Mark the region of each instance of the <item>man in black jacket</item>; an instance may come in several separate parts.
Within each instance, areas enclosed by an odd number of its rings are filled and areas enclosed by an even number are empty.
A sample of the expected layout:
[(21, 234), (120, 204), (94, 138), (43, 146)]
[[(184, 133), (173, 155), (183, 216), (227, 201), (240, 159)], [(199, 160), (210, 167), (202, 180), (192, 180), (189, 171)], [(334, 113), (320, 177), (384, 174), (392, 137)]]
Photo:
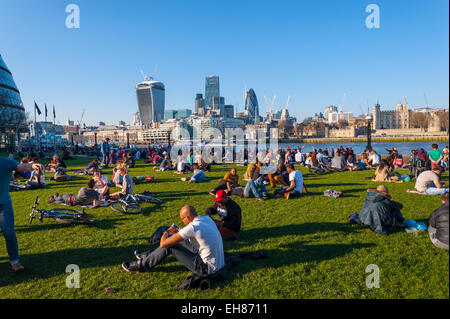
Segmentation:
[(428, 230), (430, 238), (433, 244), (437, 247), (442, 249), (449, 250), (449, 194), (447, 193), (442, 196), (442, 203), (443, 205), (431, 213), (429, 220), (429, 226)]
[(223, 190), (218, 190), (215, 195), (214, 205), (206, 209), (205, 213), (211, 216), (217, 214), (220, 216), (220, 220), (214, 220), (223, 239), (224, 240), (235, 238), (240, 231), (241, 223), (241, 209), (239, 205), (227, 196), (226, 192)]

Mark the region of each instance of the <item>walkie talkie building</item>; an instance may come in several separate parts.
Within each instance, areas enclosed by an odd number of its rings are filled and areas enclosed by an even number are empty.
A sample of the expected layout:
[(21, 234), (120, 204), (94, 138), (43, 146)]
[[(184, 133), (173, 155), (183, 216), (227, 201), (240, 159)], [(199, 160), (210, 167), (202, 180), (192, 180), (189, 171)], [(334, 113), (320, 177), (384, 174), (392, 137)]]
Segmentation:
[(136, 85), (136, 92), (139, 111), (142, 124), (148, 126), (152, 123), (158, 122), (162, 122), (164, 120), (165, 104), (165, 87), (163, 83), (158, 81), (148, 81), (146, 80)]

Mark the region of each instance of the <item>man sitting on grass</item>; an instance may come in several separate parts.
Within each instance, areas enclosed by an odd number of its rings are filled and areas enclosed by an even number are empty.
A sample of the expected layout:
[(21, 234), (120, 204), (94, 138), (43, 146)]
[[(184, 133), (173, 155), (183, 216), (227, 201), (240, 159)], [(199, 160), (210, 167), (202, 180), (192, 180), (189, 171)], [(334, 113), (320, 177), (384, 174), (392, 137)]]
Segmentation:
[(300, 171), (294, 169), (294, 166), (291, 164), (287, 164), (286, 167), (287, 173), (288, 171), (289, 177), (290, 185), (275, 191), (275, 196), (280, 198), (284, 196), (287, 199), (295, 197), (298, 197), (302, 195), (303, 187), (303, 176)]
[(212, 190), (211, 190), (210, 194), (214, 196), (219, 190), (224, 190), (229, 196), (232, 192), (233, 188), (238, 187), (239, 185), (239, 176), (237, 172), (236, 168), (232, 168), (229, 173), (228, 171), (222, 180), (220, 180), (218, 186)]
[(92, 178), (87, 181), (87, 187), (82, 187), (79, 191), (77, 195), (67, 194), (60, 195), (57, 193), (50, 198), (48, 202), (50, 203), (63, 204), (73, 206), (84, 206), (91, 205), (96, 208), (99, 204), (99, 194), (94, 188), (96, 184), (95, 180)]
[(240, 206), (230, 198), (229, 198), (224, 190), (217, 191), (215, 196), (214, 205), (206, 209), (205, 213), (211, 216), (217, 214), (220, 216), (220, 220), (214, 220), (215, 224), (216, 224), (223, 239), (224, 240), (235, 238), (240, 231), (242, 215)]
[(394, 226), (406, 226), (406, 222), (402, 215), (400, 209), (404, 208), (402, 204), (391, 200), (391, 196), (386, 186), (384, 185), (380, 185), (375, 189), (367, 189), (367, 195), (361, 211), (350, 216), (349, 222), (366, 225), (374, 232), (380, 234), (391, 234)]
[(215, 273), (225, 266), (225, 262), (222, 238), (216, 225), (210, 217), (206, 216), (198, 216), (194, 207), (186, 205), (180, 211), (180, 218), (186, 226), (180, 230), (173, 227), (164, 232), (161, 238), (159, 247), (152, 251), (143, 253), (135, 250), (136, 261), (122, 263), (122, 267), (125, 271), (134, 273), (149, 271), (162, 262), (171, 254), (188, 269), (199, 276)]
[(430, 216), (429, 221), (429, 226), (428, 228), (429, 236), (433, 244), (438, 248), (449, 250), (449, 193), (445, 193), (442, 197), (442, 206), (433, 211)]
[(436, 195), (442, 195), (449, 192), (449, 188), (442, 183), (440, 181), (441, 174), (445, 171), (440, 165), (435, 165), (433, 169), (420, 173), (416, 180), (415, 188), (418, 191), (425, 194)]
[(182, 181), (187, 181), (190, 183), (197, 183), (206, 180), (206, 178), (205, 174), (203, 170), (199, 169), (199, 165), (195, 164), (193, 166), (193, 173), (192, 177), (181, 178)]

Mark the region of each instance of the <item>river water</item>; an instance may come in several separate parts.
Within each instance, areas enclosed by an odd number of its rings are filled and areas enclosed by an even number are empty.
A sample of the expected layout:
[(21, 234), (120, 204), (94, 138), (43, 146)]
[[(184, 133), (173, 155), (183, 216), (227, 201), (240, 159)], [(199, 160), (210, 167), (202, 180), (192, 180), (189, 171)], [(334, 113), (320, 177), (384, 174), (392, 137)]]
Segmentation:
[[(425, 142), (372, 142), (372, 147), (377, 153), (382, 154), (388, 154), (388, 151), (385, 149), (391, 149), (392, 147), (396, 147), (400, 155), (409, 155), (412, 149), (418, 149), (422, 148), (427, 152), (431, 150), (431, 145), (435, 143), (439, 145), (439, 150), (441, 150), (450, 143), (443, 141), (438, 141), (436, 142), (429, 141)], [(342, 145), (344, 148), (351, 147), (355, 154), (359, 154), (363, 152), (366, 148), (367, 142), (357, 142), (355, 143), (349, 142), (345, 143), (280, 143), (277, 147), (286, 149), (289, 145), (290, 149), (304, 146), (302, 152), (312, 152), (313, 148), (317, 149), (321, 148), (322, 150), (326, 148), (329, 150), (338, 148)]]

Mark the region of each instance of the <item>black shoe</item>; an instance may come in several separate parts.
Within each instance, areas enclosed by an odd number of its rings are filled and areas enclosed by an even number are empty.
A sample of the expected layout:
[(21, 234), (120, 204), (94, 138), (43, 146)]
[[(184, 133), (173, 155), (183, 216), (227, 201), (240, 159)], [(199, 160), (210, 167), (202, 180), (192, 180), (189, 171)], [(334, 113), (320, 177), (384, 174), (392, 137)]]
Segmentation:
[(146, 257), (147, 254), (145, 253), (143, 253), (137, 250), (136, 251), (135, 249), (134, 254), (137, 260), (140, 260)]
[(138, 273), (143, 272), (146, 270), (142, 267), (140, 259), (139, 261), (127, 262), (122, 263), (122, 267), (125, 271), (133, 273)]

